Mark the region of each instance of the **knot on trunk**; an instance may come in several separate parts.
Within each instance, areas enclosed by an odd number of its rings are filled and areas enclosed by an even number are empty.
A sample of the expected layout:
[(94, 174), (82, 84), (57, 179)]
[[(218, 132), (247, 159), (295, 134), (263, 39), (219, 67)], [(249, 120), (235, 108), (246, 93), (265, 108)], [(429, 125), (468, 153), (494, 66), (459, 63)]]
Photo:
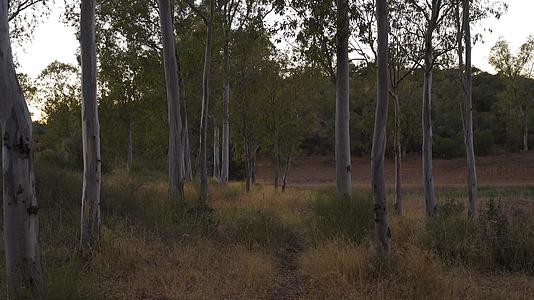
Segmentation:
[(39, 207), (37, 206), (31, 206), (27, 208), (27, 211), (29, 215), (37, 215), (39, 211)]

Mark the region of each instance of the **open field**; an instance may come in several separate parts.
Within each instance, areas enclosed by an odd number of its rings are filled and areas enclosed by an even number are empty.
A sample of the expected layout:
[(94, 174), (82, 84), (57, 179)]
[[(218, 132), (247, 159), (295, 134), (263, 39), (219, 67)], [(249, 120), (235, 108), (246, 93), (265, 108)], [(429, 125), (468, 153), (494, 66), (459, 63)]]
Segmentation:
[[(482, 157), (477, 158), (477, 172), (479, 187), (517, 187), (534, 185), (534, 151), (525, 153), (511, 154)], [(298, 157), (291, 169), (289, 177), (289, 185), (306, 187), (311, 186), (335, 186), (335, 158), (330, 157)], [(466, 163), (464, 158), (450, 160), (440, 159), (434, 159), (433, 165), (435, 188), (461, 188), (465, 187)], [(422, 172), (420, 156), (410, 155), (403, 159), (402, 172), (402, 185), (409, 190), (422, 190)], [(354, 186), (366, 188), (370, 185), (370, 158), (352, 158), (352, 177)], [(258, 162), (258, 180), (263, 183), (271, 183), (273, 174), (270, 159), (263, 159)], [(385, 171), (386, 182), (391, 188), (394, 183), (394, 160), (386, 160)]]
[[(481, 193), (481, 216), (476, 223), (467, 222), (462, 204), (464, 194), (457, 187), (461, 185), (461, 161), (441, 161), (436, 162), (441, 212), (435, 221), (428, 222), (423, 215), (423, 205), (415, 179), (404, 176), (413, 190), (406, 194), (405, 216), (391, 215), (393, 251), (388, 263), (382, 264), (375, 259), (372, 243), (372, 207), (370, 195), (356, 188), (353, 201), (345, 203), (335, 202), (331, 188), (312, 189), (300, 184), (315, 185), (318, 178), (329, 179), (327, 172), (332, 166), (316, 167), (324, 163), (322, 159), (297, 162), (292, 183), (301, 187), (292, 187), (285, 193), (276, 192), (270, 185), (257, 185), (247, 195), (241, 182), (222, 187), (214, 182), (210, 185), (210, 207), (198, 205), (195, 185), (186, 186), (187, 204), (168, 203), (165, 175), (158, 173), (129, 176), (120, 169), (104, 177), (102, 196), (103, 228), (100, 246), (91, 252), (81, 254), (77, 249), (79, 230), (79, 204), (82, 176), (50, 165), (37, 165), (38, 189), (41, 211), (41, 242), (47, 299), (353, 299), (358, 298), (391, 299), (524, 299), (534, 298), (534, 222), (531, 217), (534, 212), (534, 190), (528, 186), (528, 159), (534, 159), (534, 154), (498, 158), (480, 159), (482, 183), (489, 181)], [(364, 160), (357, 161), (355, 184), (363, 187), (367, 178), (363, 170)], [(406, 172), (418, 173), (416, 160), (406, 162)], [(266, 169), (261, 164), (261, 181), (268, 181)], [(0, 264), (0, 282), (4, 282), (4, 265)], [(519, 171), (517, 177), (511, 177), (515, 165)], [(0, 294), (5, 294), (5, 285), (0, 283)], [(506, 230), (495, 230), (494, 222)], [(307, 177), (303, 176), (309, 170), (315, 170)]]

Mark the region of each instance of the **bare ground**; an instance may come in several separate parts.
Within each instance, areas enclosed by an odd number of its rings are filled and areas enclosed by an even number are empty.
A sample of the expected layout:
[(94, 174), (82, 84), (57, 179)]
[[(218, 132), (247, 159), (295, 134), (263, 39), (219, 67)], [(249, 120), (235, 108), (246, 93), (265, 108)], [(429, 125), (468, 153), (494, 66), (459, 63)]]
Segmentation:
[[(490, 156), (477, 158), (477, 173), (479, 186), (503, 187), (526, 186), (534, 185), (534, 152)], [(317, 156), (312, 157), (298, 157), (292, 167), (289, 177), (289, 185), (300, 187), (326, 187), (335, 185), (335, 157)], [(466, 169), (465, 159), (434, 159), (433, 163), (435, 187), (440, 188), (461, 188), (465, 187)], [(418, 190), (422, 188), (422, 172), (420, 156), (410, 155), (403, 159), (402, 174), (402, 183), (404, 188), (410, 190)], [(370, 158), (354, 157), (352, 161), (352, 179), (354, 187), (368, 187), (371, 179), (370, 166)], [(273, 179), (271, 160), (266, 158), (259, 160), (257, 177), (260, 183), (271, 184)], [(394, 182), (394, 163), (393, 159), (387, 159), (385, 167), (386, 182), (392, 189)]]

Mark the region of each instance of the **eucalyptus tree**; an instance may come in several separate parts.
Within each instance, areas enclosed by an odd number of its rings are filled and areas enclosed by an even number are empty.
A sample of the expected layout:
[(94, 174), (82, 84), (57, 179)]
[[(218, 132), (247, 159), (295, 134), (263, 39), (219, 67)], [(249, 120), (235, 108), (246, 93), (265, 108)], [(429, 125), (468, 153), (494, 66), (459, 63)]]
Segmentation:
[(427, 216), (434, 216), (436, 204), (435, 199), (433, 175), (432, 162), (432, 95), (433, 73), (434, 68), (439, 58), (453, 50), (455, 45), (454, 39), (455, 35), (452, 33), (454, 4), (450, 1), (444, 0), (433, 0), (429, 1), (417, 0), (408, 0), (409, 4), (422, 16), (423, 22), (418, 29), (424, 41), (423, 48), (423, 90), (422, 113), (422, 128), (423, 136), (422, 157), (424, 194), (425, 208)]
[(9, 0), (0, 0), (0, 60), (0, 87), (0, 124), (2, 131), (3, 204), (4, 209), (3, 216), (4, 225), (3, 226), (7, 276), (6, 280), (9, 299), (43, 299), (44, 291), (39, 242), (39, 208), (35, 192), (35, 177), (33, 168), (34, 164), (32, 149), (32, 123), (26, 102), (18, 81), (14, 65), (9, 34)]
[(511, 51), (508, 42), (502, 39), (497, 42), (491, 49), (489, 59), (489, 63), (505, 78), (509, 97), (513, 106), (519, 109), (523, 124), (523, 151), (528, 151), (529, 147), (528, 142), (529, 131), (528, 126), (528, 110), (532, 103), (530, 99), (532, 96), (532, 89), (530, 82), (534, 75), (534, 35), (530, 35), (524, 44), (522, 44), (515, 56)]
[[(473, 75), (472, 64), (472, 49), (471, 26), (471, 5), (469, 0), (463, 0), (457, 2), (456, 11), (457, 37), (457, 49), (458, 63), (460, 74), (460, 78), (463, 94), (463, 107), (462, 118), (464, 133), (464, 143), (466, 148), (467, 160), (468, 186), (468, 218), (473, 219), (476, 214), (477, 188), (477, 180), (475, 154), (473, 132), (473, 111), (472, 88), (473, 84), (472, 79)], [(460, 5), (462, 8), (460, 17)]]
[(85, 249), (96, 246), (99, 238), (101, 221), (100, 206), (101, 172), (100, 137), (100, 129), (98, 115), (97, 90), (97, 64), (95, 34), (95, 0), (81, 0), (80, 23), (81, 60), (82, 94), (82, 130), (83, 156), (84, 168), (81, 217), (80, 248)]
[(387, 0), (376, 0), (377, 29), (377, 65), (378, 69), (377, 84), (377, 97), (374, 128), (373, 144), (371, 157), (372, 169), (372, 186), (374, 202), (374, 211), (375, 233), (379, 255), (384, 256), (389, 252), (389, 236), (388, 213), (384, 172), (384, 163), (385, 157), (387, 124), (389, 83), (388, 80), (388, 33), (389, 29)]
[(208, 176), (207, 153), (208, 117), (209, 119), (209, 99), (210, 91), (209, 87), (210, 73), (213, 38), (213, 32), (215, 12), (215, 0), (208, 0), (208, 13), (204, 12), (191, 0), (186, 0), (192, 10), (203, 20), (207, 29), (206, 44), (205, 44), (203, 73), (202, 84), (202, 107), (201, 109), (199, 155), (200, 167), (200, 197), (202, 202), (208, 204)]
[(397, 213), (403, 214), (402, 195), (402, 129), (401, 94), (400, 90), (403, 82), (407, 80), (421, 66), (422, 50), (422, 40), (415, 30), (420, 22), (420, 15), (405, 1), (395, 0), (397, 1), (390, 1), (389, 8), (390, 6), (389, 53), (389, 78), (390, 86), (389, 93), (394, 103), (395, 118), (394, 121), (394, 143), (395, 165), (395, 195), (394, 206)]
[(182, 139), (180, 135), (182, 130), (182, 124), (180, 112), (180, 97), (177, 65), (175, 43), (172, 8), (169, 0), (159, 0), (159, 9), (163, 46), (163, 52), (165, 72), (165, 78), (167, 89), (168, 115), (169, 129), (168, 176), (169, 199), (177, 201), (183, 201), (183, 180), (181, 164), (183, 163), (183, 154)]

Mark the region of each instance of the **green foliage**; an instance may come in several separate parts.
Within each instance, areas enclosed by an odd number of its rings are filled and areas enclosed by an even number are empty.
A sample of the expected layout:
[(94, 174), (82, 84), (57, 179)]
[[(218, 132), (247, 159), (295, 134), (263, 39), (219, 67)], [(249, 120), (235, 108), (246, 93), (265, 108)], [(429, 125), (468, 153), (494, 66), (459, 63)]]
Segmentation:
[(361, 243), (372, 234), (374, 226), (372, 197), (368, 194), (353, 194), (351, 199), (337, 200), (335, 194), (329, 191), (318, 192), (312, 204), (314, 215), (311, 221), (314, 234), (319, 240), (341, 238), (357, 243)]
[(233, 238), (238, 241), (245, 243), (249, 247), (257, 247), (273, 249), (277, 249), (286, 243), (289, 239), (293, 238), (293, 233), (289, 227), (281, 222), (275, 215), (259, 210), (232, 208), (221, 211), (219, 218), (222, 226), (227, 228)]

